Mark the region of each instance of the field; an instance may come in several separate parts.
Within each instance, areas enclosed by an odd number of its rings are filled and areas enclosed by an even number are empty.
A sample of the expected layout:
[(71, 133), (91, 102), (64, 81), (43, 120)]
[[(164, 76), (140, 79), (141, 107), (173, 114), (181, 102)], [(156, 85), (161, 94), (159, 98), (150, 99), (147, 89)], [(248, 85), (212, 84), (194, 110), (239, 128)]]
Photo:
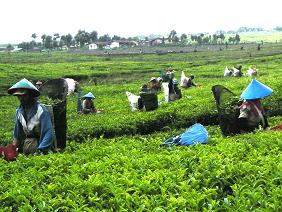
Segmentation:
[[(5, 145), (11, 141), (14, 113), (18, 103), (15, 97), (6, 95), (7, 88), (24, 77), (34, 82), (61, 77), (71, 77), (79, 81), (84, 93), (91, 91), (96, 97), (95, 102), (96, 107), (105, 110), (100, 115), (80, 115), (76, 113), (76, 95), (68, 96), (67, 106), (68, 138), (66, 152), (34, 157), (21, 155), (13, 162), (0, 161), (0, 211), (214, 211), (247, 211), (251, 210), (266, 211), (282, 211), (281, 202), (282, 197), (281, 180), (282, 173), (281, 152), (282, 147), (281, 132), (268, 130), (228, 137), (223, 137), (219, 128), (215, 104), (211, 91), (212, 86), (218, 84), (224, 85), (239, 96), (252, 79), (245, 76), (238, 78), (224, 78), (223, 73), (225, 66), (231, 67), (242, 64), (244, 74), (248, 67), (254, 65), (259, 69), (257, 79), (272, 88), (275, 92), (263, 100), (271, 127), (282, 123), (282, 82), (282, 55), (280, 43), (270, 44), (263, 44), (261, 51), (257, 51), (256, 45), (250, 45), (242, 50), (236, 45), (222, 51), (217, 48), (202, 47), (196, 53), (191, 49), (186, 49), (180, 53), (153, 54), (125, 54), (97, 55), (78, 53), (53, 52), (49, 54), (45, 53), (26, 53), (0, 54), (0, 92), (1, 96), (0, 115), (2, 121), (0, 125), (0, 144)], [(202, 86), (189, 89), (182, 89), (183, 98), (172, 103), (165, 103), (163, 93), (159, 94), (160, 108), (151, 112), (131, 112), (125, 92), (129, 91), (138, 94), (139, 87), (153, 76), (159, 76), (161, 71), (170, 66), (174, 67), (178, 81), (183, 70), (186, 75), (194, 75), (196, 83)], [(168, 137), (178, 135), (194, 123), (202, 123), (209, 132), (209, 140), (207, 144), (168, 149), (160, 146)]]
[(240, 33), (241, 41), (242, 42), (256, 42), (260, 41), (267, 42), (272, 42), (272, 43), (276, 42), (280, 42), (282, 41), (281, 38), (282, 33), (280, 32), (275, 32), (271, 31), (267, 32), (268, 31), (262, 31), (264, 32), (247, 33)]

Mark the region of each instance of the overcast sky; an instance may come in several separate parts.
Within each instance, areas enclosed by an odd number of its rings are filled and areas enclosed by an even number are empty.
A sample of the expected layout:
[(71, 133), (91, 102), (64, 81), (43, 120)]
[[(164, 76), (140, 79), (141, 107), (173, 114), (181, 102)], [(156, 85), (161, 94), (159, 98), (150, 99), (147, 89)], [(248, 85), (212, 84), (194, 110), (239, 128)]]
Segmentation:
[(98, 32), (98, 36), (108, 34), (111, 36), (116, 35), (124, 37), (155, 34), (168, 35), (171, 30), (176, 30), (177, 35), (201, 32), (209, 32), (213, 33), (217, 30), (237, 30), (240, 26), (253, 27), (261, 27), (267, 29), (273, 28), (277, 26), (282, 26), (281, 0), (191, 0), (84, 0), (0, 0), (0, 43), (17, 43), (25, 41), (31, 41), (31, 37), (32, 33), (36, 33), (39, 38), (43, 34), (52, 35), (56, 33), (63, 35), (70, 33), (74, 36), (79, 29), (89, 32), (94, 30)]

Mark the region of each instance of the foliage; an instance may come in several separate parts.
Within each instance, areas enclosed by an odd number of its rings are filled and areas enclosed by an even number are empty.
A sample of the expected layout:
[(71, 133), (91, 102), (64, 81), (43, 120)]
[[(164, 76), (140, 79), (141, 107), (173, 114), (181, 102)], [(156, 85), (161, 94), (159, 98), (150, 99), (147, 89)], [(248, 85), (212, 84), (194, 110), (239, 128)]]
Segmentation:
[[(144, 210), (148, 211), (161, 210), (168, 211), (181, 210), (193, 211), (210, 210), (228, 210), (232, 211), (263, 210), (277, 211), (281, 210), (281, 160), (281, 132), (259, 132), (255, 134), (248, 134), (225, 138), (220, 136), (218, 127), (208, 127), (210, 137), (208, 144), (183, 147), (177, 147), (172, 151), (159, 146), (170, 134), (166, 132), (144, 136), (127, 136), (110, 139), (102, 139), (87, 140), (82, 145), (69, 140), (66, 152), (35, 157), (19, 156), (16, 162), (7, 162), (0, 160), (1, 173), (0, 178), (2, 183), (0, 193), (1, 209), (5, 211), (10, 210), (73, 210), (78, 211), (111, 210), (119, 211), (126, 210)], [(180, 133), (180, 129), (171, 133)], [(268, 141), (271, 136), (271, 143)]]
[[(0, 116), (2, 121), (0, 127), (0, 144), (5, 145), (11, 142), (15, 110), (19, 103), (15, 96), (7, 96), (6, 89), (23, 77), (33, 81), (62, 77), (72, 77), (79, 81), (83, 93), (91, 91), (96, 97), (94, 103), (98, 109), (103, 109), (102, 113), (94, 115), (81, 115), (76, 112), (77, 97), (73, 94), (69, 96), (67, 102), (68, 138), (66, 151), (62, 153), (52, 153), (36, 157), (20, 155), (16, 161), (10, 162), (0, 159), (0, 211), (217, 211), (248, 211), (252, 210), (273, 211), (281, 211), (281, 131), (261, 131), (229, 137), (223, 137), (218, 126), (217, 112), (211, 90), (212, 85), (221, 84), (239, 96), (252, 79), (245, 76), (238, 78), (223, 78), (224, 67), (243, 64), (243, 70), (254, 64), (259, 70), (257, 79), (273, 89), (273, 94), (263, 100), (271, 127), (282, 123), (280, 102), (281, 98), (281, 51), (275, 47), (264, 48), (251, 57), (244, 51), (231, 49), (227, 51), (201, 51), (194, 53), (169, 54), (161, 55), (111, 56), (111, 60), (105, 61), (105, 56), (100, 56), (56, 53), (48, 55), (36, 54), (13, 54), (0, 57), (0, 77), (1, 95)], [(201, 86), (182, 90), (183, 99), (170, 103), (164, 102), (163, 92), (158, 95), (160, 105), (157, 110), (149, 112), (131, 112), (125, 92), (129, 91), (138, 94), (139, 87), (153, 76), (159, 76), (160, 72), (171, 65), (176, 72), (176, 77), (180, 78), (181, 70), (187, 75), (195, 75), (194, 81)], [(205, 125), (209, 133), (209, 142), (205, 145), (178, 147), (172, 150), (158, 146), (169, 137), (178, 135), (195, 122), (199, 122)], [(42, 102), (47, 100), (39, 97)]]

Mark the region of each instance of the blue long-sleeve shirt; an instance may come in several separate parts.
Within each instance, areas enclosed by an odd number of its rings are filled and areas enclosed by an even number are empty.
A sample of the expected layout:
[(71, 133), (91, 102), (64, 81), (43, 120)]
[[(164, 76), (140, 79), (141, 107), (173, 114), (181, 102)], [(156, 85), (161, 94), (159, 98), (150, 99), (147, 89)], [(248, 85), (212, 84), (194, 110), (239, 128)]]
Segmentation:
[(27, 114), (24, 113), (24, 109), (22, 105), (16, 110), (16, 118), (14, 130), (14, 137), (22, 143), (23, 140), (28, 137), (37, 137), (38, 139), (38, 150), (46, 150), (50, 149), (53, 143), (53, 128), (51, 120), (50, 115), (45, 107), (37, 102), (35, 102), (27, 113)]

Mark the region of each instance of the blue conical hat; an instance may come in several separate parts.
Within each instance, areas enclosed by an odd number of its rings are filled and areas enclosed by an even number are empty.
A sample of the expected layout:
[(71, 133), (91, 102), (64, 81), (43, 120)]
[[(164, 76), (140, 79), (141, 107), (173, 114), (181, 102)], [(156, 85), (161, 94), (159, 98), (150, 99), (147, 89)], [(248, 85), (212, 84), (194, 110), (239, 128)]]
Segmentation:
[(95, 96), (90, 92), (86, 94), (82, 97), (84, 98), (88, 98), (95, 99)]
[(255, 79), (254, 78), (251, 82), (243, 92), (242, 91), (241, 98), (244, 99), (248, 100), (255, 99), (259, 99), (270, 95), (273, 91), (272, 89), (260, 82)]
[(24, 78), (24, 79), (21, 80), (8, 89), (8, 94), (13, 94), (19, 89), (26, 89), (32, 91), (35, 97), (38, 97), (40, 94), (39, 90), (34, 86), (31, 82)]

